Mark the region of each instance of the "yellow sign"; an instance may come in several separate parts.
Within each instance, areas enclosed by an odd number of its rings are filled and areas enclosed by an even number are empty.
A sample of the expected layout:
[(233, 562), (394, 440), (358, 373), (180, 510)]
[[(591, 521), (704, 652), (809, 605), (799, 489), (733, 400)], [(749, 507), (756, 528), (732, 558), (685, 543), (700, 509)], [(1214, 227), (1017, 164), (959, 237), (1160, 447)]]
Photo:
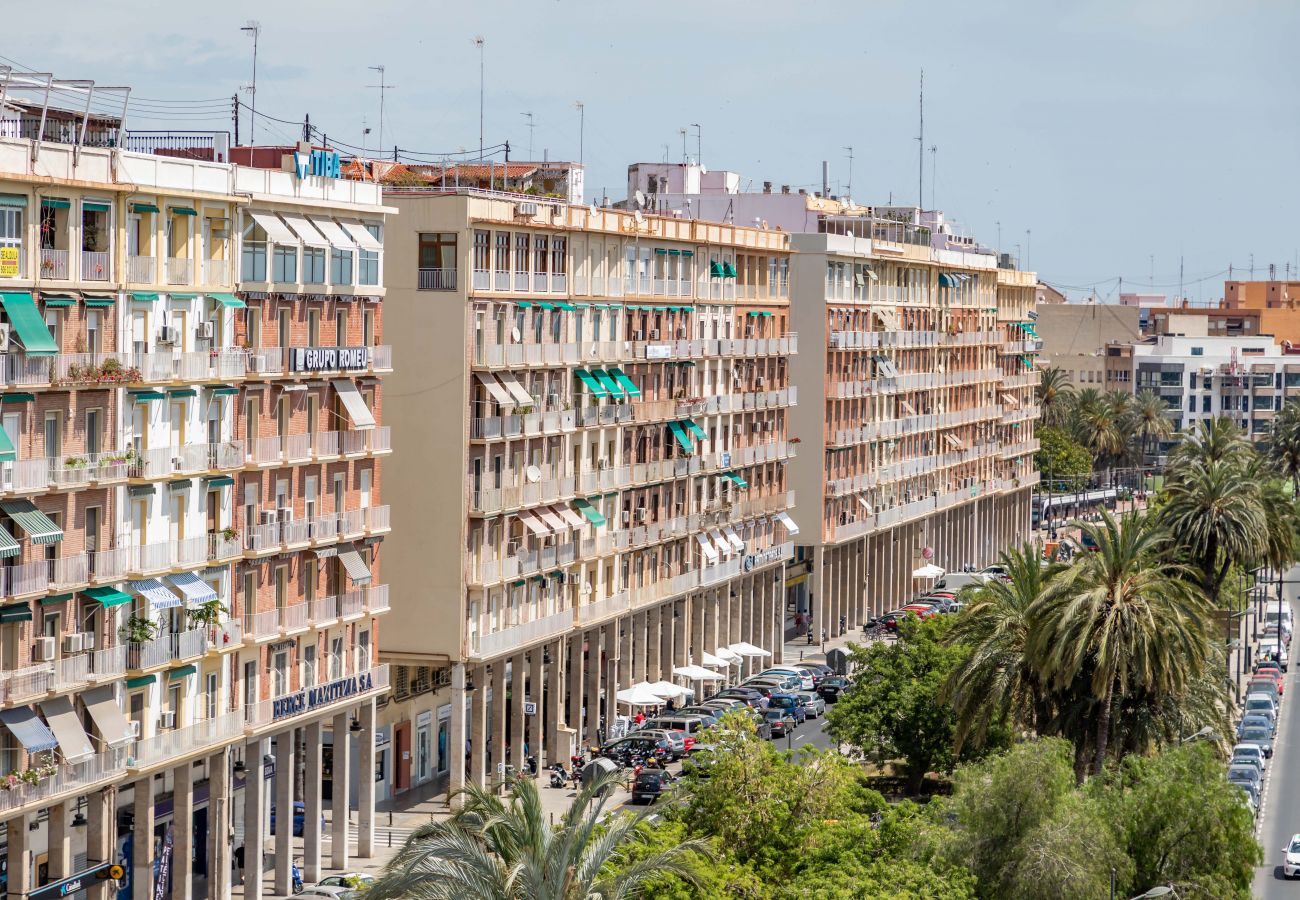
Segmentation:
[(20, 249), (16, 247), (0, 247), (0, 277), (18, 277), (20, 273), (19, 270)]

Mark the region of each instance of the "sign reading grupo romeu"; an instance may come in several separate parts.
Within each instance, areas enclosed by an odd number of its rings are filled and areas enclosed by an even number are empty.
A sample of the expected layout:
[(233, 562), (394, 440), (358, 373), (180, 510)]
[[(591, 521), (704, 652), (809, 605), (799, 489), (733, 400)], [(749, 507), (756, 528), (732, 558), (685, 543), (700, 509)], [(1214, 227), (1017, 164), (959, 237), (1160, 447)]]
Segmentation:
[(273, 719), (297, 715), (322, 707), (370, 690), (374, 687), (372, 674), (367, 672), (338, 679), (325, 684), (293, 693), (273, 700)]
[(367, 369), (369, 360), (369, 348), (365, 346), (353, 347), (294, 347), (289, 349), (291, 371), (350, 371)]

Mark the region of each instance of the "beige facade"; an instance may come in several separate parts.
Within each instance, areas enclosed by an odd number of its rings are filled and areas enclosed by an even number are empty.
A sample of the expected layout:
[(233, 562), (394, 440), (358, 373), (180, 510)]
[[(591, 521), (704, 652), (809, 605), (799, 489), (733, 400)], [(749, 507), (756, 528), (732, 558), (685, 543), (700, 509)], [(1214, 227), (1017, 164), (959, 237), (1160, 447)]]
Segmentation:
[(813, 613), (813, 627), (834, 635), (906, 602), (926, 582), (914, 581), (912, 571), (930, 561), (948, 570), (993, 562), (1001, 550), (1027, 536), (1030, 490), (1038, 479), (1033, 467), (1037, 341), (1031, 316), (1035, 283), (1031, 273), (996, 268), (993, 255), (932, 249), (928, 244), (853, 236), (849, 233), (796, 235), (792, 305), (795, 327), (802, 337), (800, 354), (793, 360), (794, 378), (806, 400), (792, 412), (791, 436), (801, 442), (793, 483), (802, 503), (803, 530), (797, 539), (802, 572), (790, 580), (792, 614)]
[(409, 766), (395, 775), (400, 790), (444, 780), (453, 789), (524, 765), (524, 747), (545, 766), (606, 734), (622, 712), (613, 694), (639, 681), (677, 680), (672, 670), (736, 655), (735, 673), (780, 657), (783, 570), (797, 532), (787, 469), (796, 449), (787, 439), (786, 419), (797, 400), (789, 363), (798, 348), (789, 320), (789, 238), (778, 232), (473, 192), (431, 193), (393, 189), (384, 198), (401, 213), (387, 234), (388, 333), (406, 364), (390, 378), (386, 409), (398, 446), (388, 472), (403, 486), (384, 568), (402, 602), (394, 604), (380, 654), (398, 667), (393, 704), (382, 712), (400, 757), (410, 748)]
[(1071, 304), (1047, 303), (1036, 306), (1037, 332), (1042, 341), (1041, 365), (1054, 367), (1064, 371), (1070, 382), (1080, 389), (1091, 388), (1101, 391), (1117, 390), (1134, 391), (1127, 369), (1108, 368), (1106, 360), (1107, 345), (1142, 341), (1139, 308), (1112, 304)]

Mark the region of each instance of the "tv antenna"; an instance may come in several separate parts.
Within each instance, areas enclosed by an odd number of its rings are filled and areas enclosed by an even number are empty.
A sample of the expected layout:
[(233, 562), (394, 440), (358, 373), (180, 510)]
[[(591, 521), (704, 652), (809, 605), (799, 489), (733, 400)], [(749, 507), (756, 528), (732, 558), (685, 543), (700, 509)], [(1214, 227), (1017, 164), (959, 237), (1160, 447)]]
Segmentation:
[(937, 181), (937, 145), (932, 145), (929, 149), (932, 156), (932, 174), (931, 203), (932, 209), (937, 209), (935, 197), (935, 193)]
[(385, 146), (384, 139), (384, 117), (385, 97), (387, 90), (396, 89), (395, 85), (385, 84), (385, 65), (367, 67), (373, 71), (378, 71), (380, 84), (366, 87), (379, 90), (380, 96), (378, 131), (378, 145), (381, 150)]
[(847, 152), (848, 164), (848, 175), (845, 187), (845, 198), (851, 200), (851, 189), (853, 166), (854, 155), (852, 146), (847, 146), (843, 148)]
[(923, 179), (924, 143), (924, 70), (922, 67), (920, 74), (919, 105), (919, 133), (916, 139), (918, 143), (918, 196), (917, 203), (918, 207), (923, 207)]
[(533, 143), (535, 124), (533, 112), (524, 112), (520, 114), (528, 119), (527, 129), (529, 129), (529, 160), (533, 160)]

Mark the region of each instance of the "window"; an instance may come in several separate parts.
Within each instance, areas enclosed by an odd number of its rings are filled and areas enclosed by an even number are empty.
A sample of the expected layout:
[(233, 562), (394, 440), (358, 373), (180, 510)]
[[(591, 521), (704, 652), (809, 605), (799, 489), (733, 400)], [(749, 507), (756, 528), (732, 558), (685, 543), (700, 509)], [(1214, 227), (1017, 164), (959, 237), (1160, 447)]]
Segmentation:
[[(379, 252), (374, 250), (359, 249), (358, 283), (362, 285), (379, 285)], [(382, 242), (380, 225), (367, 223), (363, 226), (376, 240)], [(454, 242), (453, 244), (453, 257), (454, 255)]]
[(334, 637), (331, 642), (331, 651), (329, 663), (330, 677), (331, 680), (339, 678), (343, 675), (344, 649), (344, 639), (341, 637)]
[(490, 233), (485, 230), (475, 230), (473, 241), (473, 264), (475, 273), (485, 273), (489, 272), (490, 256)]
[(534, 279), (533, 290), (548, 291), (546, 278), (548, 270), (548, 238), (543, 235), (535, 235), (534, 240)]
[(331, 284), (342, 286), (350, 286), (353, 282), (353, 254), (350, 249), (331, 248), (331, 269), (330, 280)]
[(205, 718), (210, 720), (216, 718), (218, 711), (218, 673), (207, 673), (205, 681), (204, 699), (205, 703)]
[(367, 307), (363, 309), (362, 318), (362, 341), (365, 346), (371, 346), (375, 345), (375, 314), (372, 308)]
[(317, 648), (315, 643), (307, 643), (302, 650), (302, 669), (303, 667), (302, 679), (304, 687), (312, 686), (316, 683), (317, 653)]
[(324, 247), (303, 247), (303, 275), (302, 280), (304, 284), (325, 284), (325, 262), (326, 252)]
[(308, 346), (319, 346), (320, 340), (320, 309), (312, 308), (308, 310)]
[(256, 612), (256, 572), (249, 571), (244, 574), (243, 589), (243, 600), (244, 614), (246, 617), (251, 616)]
[(1204, 356), (1204, 347), (1195, 347), (1195, 346), (1191, 348), (1190, 353), (1193, 356)]
[(557, 236), (552, 239), (551, 246), (551, 271), (553, 276), (562, 280), (567, 274), (567, 238)]
[(247, 661), (244, 666), (244, 689), (243, 691), (244, 703), (246, 707), (252, 707), (257, 701), (257, 685), (258, 661)]
[(528, 233), (518, 233), (515, 237), (515, 255), (514, 264), (515, 280), (514, 289), (518, 291), (524, 291), (528, 289), (528, 277), (530, 261), (530, 239)]
[(341, 309), (336, 311), (335, 320), (335, 346), (347, 346), (347, 312)]
[(495, 254), (494, 258), (495, 290), (509, 290), (509, 274), (511, 236), (509, 232), (502, 231), (495, 234)]
[(297, 283), (297, 249), (293, 247), (287, 247), (275, 246), (272, 267), (272, 281), (278, 283)]

